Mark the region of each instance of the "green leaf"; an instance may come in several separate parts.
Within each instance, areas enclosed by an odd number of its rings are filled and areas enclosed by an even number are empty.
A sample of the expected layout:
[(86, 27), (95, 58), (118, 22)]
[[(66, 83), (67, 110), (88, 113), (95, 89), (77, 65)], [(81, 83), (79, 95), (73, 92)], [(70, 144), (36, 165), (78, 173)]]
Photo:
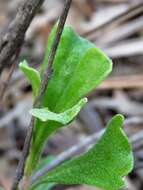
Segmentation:
[[(42, 107), (48, 107), (51, 111), (56, 112), (62, 112), (68, 109), (74, 105), (83, 97), (93, 89), (97, 87), (106, 76), (111, 72), (112, 68), (112, 61), (98, 48), (92, 43), (87, 40), (82, 38), (75, 33), (71, 27), (65, 26), (60, 42), (56, 55), (53, 66), (53, 72), (52, 77), (50, 80), (44, 97)], [(46, 51), (46, 55), (42, 69), (42, 75), (48, 62), (49, 53), (55, 36), (56, 30), (55, 26), (49, 37), (48, 42), (48, 47)]]
[(49, 155), (49, 156), (42, 158), (37, 165), (35, 169), (35, 173), (42, 168), (48, 164), (55, 159), (55, 156)]
[(32, 86), (33, 92), (34, 97), (38, 95), (39, 90), (41, 82), (41, 80), (39, 72), (33, 68), (29, 67), (27, 61), (24, 60), (24, 61), (19, 64), (19, 66), (20, 68), (27, 77), (29, 81), (30, 81)]
[[(60, 113), (64, 112), (72, 107), (77, 104), (77, 102), (92, 90), (98, 86), (103, 79), (111, 72), (112, 68), (112, 61), (99, 49), (92, 43), (87, 40), (82, 38), (75, 33), (71, 27), (65, 26), (56, 55), (54, 60), (52, 76), (48, 84), (45, 94), (44, 94), (41, 107), (46, 107), (52, 112), (56, 113)], [(48, 121), (43, 123), (42, 121), (37, 120), (35, 128), (35, 132), (34, 136), (35, 142), (37, 145), (37, 149), (39, 149), (40, 144), (44, 143), (48, 136), (52, 133), (58, 128), (56, 123), (52, 123)], [(41, 75), (42, 78), (46, 65), (47, 66), (49, 54), (55, 35), (56, 31), (56, 25), (50, 35), (48, 40), (48, 44), (44, 61), (42, 68)]]
[[(35, 171), (34, 171), (33, 175), (38, 171), (49, 163), (56, 158), (54, 157), (56, 156), (48, 156), (46, 157), (41, 159), (37, 166), (36, 167)], [(35, 188), (34, 186), (34, 190), (48, 190), (53, 189), (51, 188), (55, 186), (55, 183), (43, 184), (44, 183), (40, 184), (38, 184)], [(33, 189), (32, 186), (28, 189), (31, 190)]]
[[(63, 31), (62, 35), (54, 61), (53, 68), (52, 66), (53, 72), (48, 84), (47, 88), (42, 100), (41, 107), (43, 108), (47, 107), (51, 112), (58, 113), (62, 113), (76, 105), (78, 101), (95, 88), (100, 84), (102, 80), (108, 76), (112, 69), (112, 61), (98, 48), (92, 43), (82, 38), (75, 33), (71, 27), (66, 26)], [(37, 120), (34, 128), (33, 139), (31, 149), (31, 154), (29, 160), (29, 168), (27, 172), (29, 174), (39, 158), (39, 152), (41, 152), (41, 147), (43, 147), (48, 137), (63, 125), (56, 122), (50, 121), (44, 122), (38, 119)], [(55, 37), (56, 29), (56, 25), (50, 35), (48, 41), (48, 46), (46, 50), (46, 54), (42, 68), (41, 75), (41, 79), (43, 76), (43, 72), (47, 66), (49, 54), (53, 41)]]
[(44, 122), (49, 121), (55, 121), (62, 124), (63, 125), (65, 125), (72, 121), (79, 112), (83, 106), (84, 106), (86, 102), (87, 104), (87, 98), (84, 98), (80, 100), (76, 105), (62, 113), (54, 113), (48, 110), (50, 109), (46, 108), (36, 109), (36, 108), (31, 110), (30, 113), (35, 117), (39, 119)]
[(86, 153), (78, 157), (74, 158), (69, 161), (67, 161), (42, 177), (39, 183), (45, 183), (54, 182), (62, 184), (82, 184), (93, 185), (106, 190), (116, 190), (125, 186), (123, 177), (127, 175), (131, 171), (133, 167), (133, 158), (131, 146), (129, 143), (128, 139), (123, 130), (122, 127), (124, 119), (122, 115), (116, 115), (109, 123), (107, 128), (104, 134), (97, 144)]
[(28, 190), (50, 190), (56, 185), (52, 183), (53, 184), (46, 184), (42, 183), (44, 184), (40, 184), (36, 186), (33, 187), (35, 188), (32, 187)]

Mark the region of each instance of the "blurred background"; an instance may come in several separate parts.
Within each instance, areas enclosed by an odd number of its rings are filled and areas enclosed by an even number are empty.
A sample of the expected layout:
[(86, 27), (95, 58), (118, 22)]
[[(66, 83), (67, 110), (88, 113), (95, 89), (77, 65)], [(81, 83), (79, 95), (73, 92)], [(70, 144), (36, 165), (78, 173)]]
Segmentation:
[[(78, 148), (83, 142), (88, 137), (92, 139), (95, 133), (98, 135), (105, 126), (108, 120), (116, 113), (122, 113), (126, 118), (124, 127), (132, 143), (134, 152), (135, 162), (135, 166), (133, 171), (126, 179), (128, 186), (128, 190), (143, 190), (143, 0), (73, 0), (73, 2), (67, 22), (81, 35), (88, 39), (104, 50), (113, 61), (114, 67), (112, 74), (95, 90), (88, 95), (89, 103), (84, 107), (75, 121), (71, 123), (69, 127), (60, 130), (50, 138), (43, 153), (43, 159), (50, 155), (51, 160), (64, 151), (68, 150), (74, 145), (78, 146), (76, 154), (82, 151)], [(14, 73), (5, 97), (3, 108), (0, 109), (0, 183), (10, 190), (10, 188), (19, 158), (20, 158), (26, 132), (30, 119), (28, 112), (32, 105), (31, 87), (24, 76), (21, 71), (17, 68)], [(38, 68), (42, 62), (47, 39), (50, 31), (53, 25), (61, 13), (62, 7), (64, 1), (60, 0), (45, 0), (45, 2), (34, 19), (27, 33), (20, 57), (20, 60), (26, 59), (32, 67)], [(16, 13), (18, 4), (22, 0), (0, 0), (0, 32), (5, 32), (7, 29), (7, 24), (11, 22)], [(94, 187), (83, 186), (68, 186), (56, 185), (50, 189), (85, 190), (98, 190)], [(9, 67), (2, 74), (1, 82), (7, 78)]]

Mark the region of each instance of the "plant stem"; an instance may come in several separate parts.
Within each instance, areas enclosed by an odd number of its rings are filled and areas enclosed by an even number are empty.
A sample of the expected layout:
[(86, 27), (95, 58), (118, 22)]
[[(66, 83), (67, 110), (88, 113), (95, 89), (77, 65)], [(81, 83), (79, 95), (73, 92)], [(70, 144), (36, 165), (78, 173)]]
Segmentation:
[(23, 181), (23, 190), (27, 190), (29, 186), (30, 180), (30, 178), (26, 176), (24, 176)]
[[(26, 163), (24, 171), (24, 175), (27, 176), (31, 176), (33, 172), (33, 171), (37, 165), (37, 164), (40, 159), (43, 148), (45, 145), (45, 139), (47, 139), (52, 133), (53, 126), (49, 126), (48, 125), (47, 123), (43, 123), (43, 124), (37, 134), (39, 134), (33, 139), (32, 140), (30, 150), (28, 157), (26, 161)], [(48, 126), (49, 129), (52, 129), (50, 130), (48, 130), (48, 134), (45, 130), (45, 128)]]
[[(66, 0), (64, 8), (58, 24), (57, 31), (53, 44), (51, 50), (48, 61), (48, 65), (44, 73), (44, 78), (43, 78), (39, 94), (35, 101), (34, 106), (35, 107), (40, 107), (41, 101), (46, 89), (50, 78), (51, 78), (52, 72), (52, 67), (56, 53), (61, 37), (64, 27), (69, 10), (72, 2), (72, 0)], [(22, 156), (19, 162), (16, 174), (13, 185), (12, 186), (12, 190), (17, 190), (19, 183), (23, 176), (25, 164), (27, 157), (29, 153), (32, 137), (33, 130), (35, 123), (35, 119), (36, 118), (32, 117), (27, 133), (27, 134), (24, 145)]]

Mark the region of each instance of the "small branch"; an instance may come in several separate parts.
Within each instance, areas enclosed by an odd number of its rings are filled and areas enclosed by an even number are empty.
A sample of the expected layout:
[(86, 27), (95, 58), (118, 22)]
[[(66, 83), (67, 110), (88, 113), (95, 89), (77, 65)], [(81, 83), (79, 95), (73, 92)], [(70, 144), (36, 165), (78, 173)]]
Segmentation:
[(64, 27), (68, 13), (72, 2), (72, 0), (66, 0), (64, 8), (62, 14), (60, 18), (59, 24), (58, 24), (56, 36), (52, 46), (48, 61), (48, 65), (44, 73), (44, 81), (43, 79), (42, 83), (39, 96), (37, 99), (35, 105), (36, 103), (35, 107), (39, 106), (41, 102), (41, 100), (48, 84), (49, 79), (51, 78), (52, 72), (52, 66), (55, 56), (61, 37)]
[(20, 53), (21, 47), (23, 43), (25, 37), (25, 33), (27, 30), (33, 18), (36, 13), (37, 9), (40, 7), (44, 0), (28, 0), (30, 1), (24, 0), (20, 6), (19, 8), (16, 16), (12, 23), (10, 25), (7, 32), (4, 36), (0, 41), (0, 74), (1, 74), (4, 68), (9, 64), (11, 68), (6, 81), (3, 85), (2, 83), (2, 88), (0, 94), (0, 107), (2, 107), (2, 102), (6, 91), (9, 85), (9, 82), (16, 67), (18, 63), (17, 59), (18, 59)]
[(17, 53), (17, 52), (21, 47), (23, 43), (25, 37), (25, 33), (27, 30), (30, 24), (38, 9), (42, 4), (45, 1), (43, 0), (24, 0), (21, 4), (19, 8), (16, 16), (12, 23), (10, 25), (7, 32), (4, 36), (0, 41), (0, 75), (2, 71), (10, 62), (12, 64), (11, 60)]
[[(52, 74), (52, 66), (56, 53), (61, 37), (64, 27), (66, 20), (70, 7), (72, 0), (66, 0), (64, 8), (57, 28), (57, 32), (51, 50), (48, 61), (48, 65), (44, 73), (44, 78), (42, 82), (40, 91), (38, 96), (35, 101), (34, 106), (35, 107), (40, 107), (42, 97), (43, 97), (45, 91)], [(12, 190), (17, 190), (19, 183), (23, 176), (25, 164), (29, 152), (32, 136), (33, 130), (35, 122), (35, 121), (34, 117), (32, 117), (27, 133), (26, 139), (24, 145), (22, 156), (20, 161), (19, 162), (16, 174), (12, 188)]]
[(97, 36), (98, 38), (98, 32), (104, 31), (103, 32), (104, 34), (106, 27), (108, 27), (112, 25), (116, 25), (126, 21), (139, 14), (142, 14), (143, 12), (143, 3), (141, 0), (141, 2), (132, 6), (128, 9), (116, 16), (112, 18), (108, 21), (99, 26), (89, 30), (89, 31), (84, 32), (82, 35), (87, 37), (91, 39), (89, 40), (93, 40), (94, 37), (94, 40)]
[(13, 63), (8, 74), (8, 76), (5, 82), (3, 82), (1, 91), (0, 92), (0, 109), (2, 106), (2, 104), (5, 93), (8, 86), (9, 86), (9, 82), (14, 71), (17, 64), (16, 60), (14, 64)]
[(12, 60), (12, 64), (9, 72), (7, 77), (6, 82), (5, 81), (2, 85), (2, 88), (0, 92), (0, 109), (2, 107), (4, 96), (7, 89), (9, 85), (10, 80), (15, 69), (18, 63), (18, 61), (17, 60), (20, 52), (20, 48), (17, 52), (17, 53), (13, 61)]

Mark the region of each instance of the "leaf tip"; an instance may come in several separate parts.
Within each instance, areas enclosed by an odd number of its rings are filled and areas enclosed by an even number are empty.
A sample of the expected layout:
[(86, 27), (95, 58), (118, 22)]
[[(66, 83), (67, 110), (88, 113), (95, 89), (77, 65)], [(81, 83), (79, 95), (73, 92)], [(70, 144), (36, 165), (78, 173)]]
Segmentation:
[(123, 115), (122, 114), (118, 114), (116, 115), (110, 120), (109, 125), (111, 124), (112, 126), (116, 126), (121, 128), (122, 127), (123, 127), (124, 120), (125, 120)]
[(19, 67), (22, 68), (28, 66), (28, 64), (26, 60), (24, 60), (19, 63)]
[(87, 103), (88, 102), (88, 98), (84, 97), (86, 98), (81, 99), (81, 104), (83, 105)]
[(123, 123), (125, 119), (123, 115), (121, 114), (116, 114), (113, 118), (115, 117), (116, 119), (120, 120), (121, 123)]

